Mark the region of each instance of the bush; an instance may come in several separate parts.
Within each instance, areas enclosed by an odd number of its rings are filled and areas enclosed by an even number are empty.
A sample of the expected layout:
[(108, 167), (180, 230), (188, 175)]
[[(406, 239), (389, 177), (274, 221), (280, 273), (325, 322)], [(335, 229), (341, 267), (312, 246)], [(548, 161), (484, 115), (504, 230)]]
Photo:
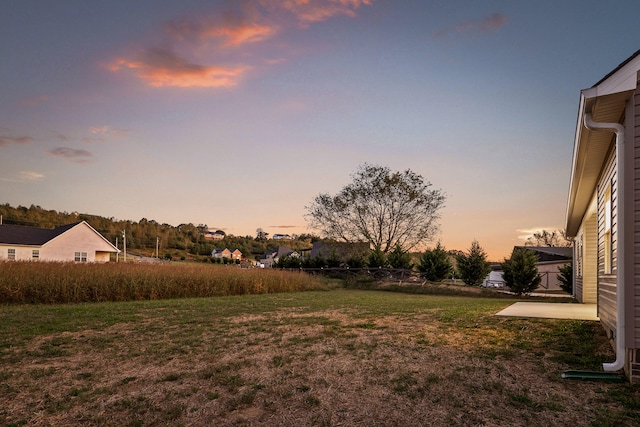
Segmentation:
[(490, 272), (491, 270), (490, 263), (486, 261), (486, 254), (477, 241), (473, 241), (470, 249), (467, 254), (458, 254), (456, 258), (460, 278), (469, 286), (479, 286)]
[(373, 268), (382, 268), (388, 266), (387, 258), (384, 252), (379, 248), (374, 248), (370, 253), (368, 259), (367, 266)]
[(274, 267), (278, 268), (282, 268), (293, 269), (302, 267), (302, 260), (298, 257), (287, 256), (283, 256), (279, 258), (277, 263), (275, 263)]
[(572, 295), (573, 295), (573, 263), (568, 263), (558, 268), (559, 272), (558, 279), (560, 282), (560, 286), (562, 290)]
[(305, 268), (321, 268), (325, 267), (327, 263), (326, 262), (322, 255), (318, 255), (317, 257), (311, 258), (304, 258), (302, 261), (302, 267)]
[(422, 276), (427, 280), (433, 282), (439, 282), (450, 276), (453, 268), (448, 254), (443, 246), (438, 242), (435, 248), (431, 250), (427, 250), (421, 257), (418, 266), (418, 270), (423, 273)]
[(366, 261), (362, 256), (354, 255), (349, 258), (346, 263), (349, 268), (362, 268), (366, 266)]
[(411, 261), (411, 255), (403, 250), (399, 245), (396, 245), (393, 250), (388, 256), (388, 262), (392, 268), (403, 269), (410, 269), (414, 266)]
[(325, 261), (327, 267), (332, 268), (341, 267), (341, 261), (339, 257), (335, 251), (331, 253), (331, 254)]
[(502, 265), (503, 271), (503, 279), (510, 290), (519, 295), (530, 293), (538, 287), (541, 281), (541, 277), (536, 266), (538, 259), (534, 252), (525, 248), (515, 248), (510, 259), (506, 260)]

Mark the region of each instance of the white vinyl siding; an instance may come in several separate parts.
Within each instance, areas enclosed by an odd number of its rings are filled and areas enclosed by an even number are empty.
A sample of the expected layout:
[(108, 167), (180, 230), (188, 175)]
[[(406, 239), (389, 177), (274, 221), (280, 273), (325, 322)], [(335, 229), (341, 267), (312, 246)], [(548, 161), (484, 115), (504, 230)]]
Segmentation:
[[(633, 129), (633, 139), (627, 141), (633, 144), (633, 150), (631, 155), (627, 150), (627, 159), (633, 160), (633, 179), (626, 180), (627, 189), (624, 193), (629, 194), (629, 186), (633, 186), (632, 200), (633, 206), (633, 229), (625, 229), (627, 238), (633, 238), (633, 252), (631, 256), (627, 255), (626, 260), (627, 265), (633, 261), (632, 277), (627, 276), (627, 283), (634, 283), (633, 300), (633, 318), (634, 332), (633, 341), (627, 346), (640, 349), (640, 285), (640, 243), (640, 89), (636, 89), (633, 99), (633, 110), (632, 114), (627, 115), (629, 121), (633, 121), (634, 126), (629, 128)], [(625, 221), (628, 225), (629, 214), (628, 213)], [(627, 208), (629, 205), (629, 199), (627, 199)]]
[(604, 166), (598, 186), (598, 219), (597, 223), (598, 239), (598, 314), (606, 331), (615, 331), (616, 327), (617, 306), (616, 299), (617, 288), (616, 281), (616, 253), (615, 249), (616, 239), (617, 218), (615, 214), (617, 205), (617, 192), (616, 161), (615, 150), (611, 150)]

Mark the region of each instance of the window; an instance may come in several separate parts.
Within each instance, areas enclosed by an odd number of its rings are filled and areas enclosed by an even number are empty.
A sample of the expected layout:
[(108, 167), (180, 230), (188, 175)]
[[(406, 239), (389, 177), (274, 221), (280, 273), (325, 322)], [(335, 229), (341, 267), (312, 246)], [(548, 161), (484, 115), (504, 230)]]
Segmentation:
[(605, 190), (604, 201), (604, 274), (611, 274), (612, 270), (612, 256), (611, 215), (612, 217), (611, 208), (611, 185), (609, 184)]
[(16, 250), (13, 248), (8, 248), (7, 253), (7, 258), (10, 260), (15, 260), (16, 258)]
[(75, 262), (87, 262), (87, 253), (85, 252), (75, 252), (75, 254), (74, 258)]
[(34, 250), (36, 249), (32, 250), (32, 260), (38, 260), (39, 258), (39, 250)]

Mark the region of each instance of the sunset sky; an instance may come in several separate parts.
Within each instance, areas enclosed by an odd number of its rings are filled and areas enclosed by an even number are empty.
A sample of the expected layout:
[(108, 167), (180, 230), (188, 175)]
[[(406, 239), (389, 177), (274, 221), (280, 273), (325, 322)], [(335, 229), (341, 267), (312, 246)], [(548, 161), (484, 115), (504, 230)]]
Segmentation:
[(75, 0), (55, 1), (4, 0), (0, 10), (0, 203), (91, 214), (136, 221), (145, 218), (175, 225), (182, 223), (204, 224), (234, 235), (254, 235), (258, 227), (271, 234), (308, 232), (304, 209), (318, 193), (336, 193), (351, 180), (351, 174), (364, 162), (399, 170), (412, 169), (448, 195), (438, 237), (447, 249), (467, 250), (475, 238), (494, 260), (501, 260), (533, 230), (563, 228), (580, 89), (588, 88), (640, 48), (638, 0), (607, 2), (599, 0), (552, 1), (272, 0), (203, 1), (199, 0)]

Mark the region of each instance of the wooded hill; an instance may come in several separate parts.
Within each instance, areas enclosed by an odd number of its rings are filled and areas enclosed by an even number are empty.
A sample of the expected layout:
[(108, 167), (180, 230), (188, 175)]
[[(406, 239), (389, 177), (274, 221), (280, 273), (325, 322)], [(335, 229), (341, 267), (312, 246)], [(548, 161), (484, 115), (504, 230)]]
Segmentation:
[(182, 224), (175, 226), (142, 218), (137, 222), (74, 212), (59, 212), (32, 205), (28, 208), (23, 206), (13, 207), (8, 204), (0, 205), (0, 212), (3, 224), (10, 224), (46, 228), (54, 228), (58, 226), (85, 221), (115, 245), (117, 240), (119, 249), (123, 250), (123, 232), (126, 232), (127, 250), (141, 255), (154, 256), (157, 244), (160, 258), (169, 257), (175, 258), (198, 259), (210, 256), (214, 248), (239, 249), (245, 258), (254, 259), (269, 250), (285, 245), (295, 250), (310, 248), (317, 237), (307, 234), (296, 236), (290, 240), (276, 240), (246, 236), (226, 235), (224, 239), (214, 241), (204, 238), (209, 228), (206, 224), (195, 225), (191, 223)]

